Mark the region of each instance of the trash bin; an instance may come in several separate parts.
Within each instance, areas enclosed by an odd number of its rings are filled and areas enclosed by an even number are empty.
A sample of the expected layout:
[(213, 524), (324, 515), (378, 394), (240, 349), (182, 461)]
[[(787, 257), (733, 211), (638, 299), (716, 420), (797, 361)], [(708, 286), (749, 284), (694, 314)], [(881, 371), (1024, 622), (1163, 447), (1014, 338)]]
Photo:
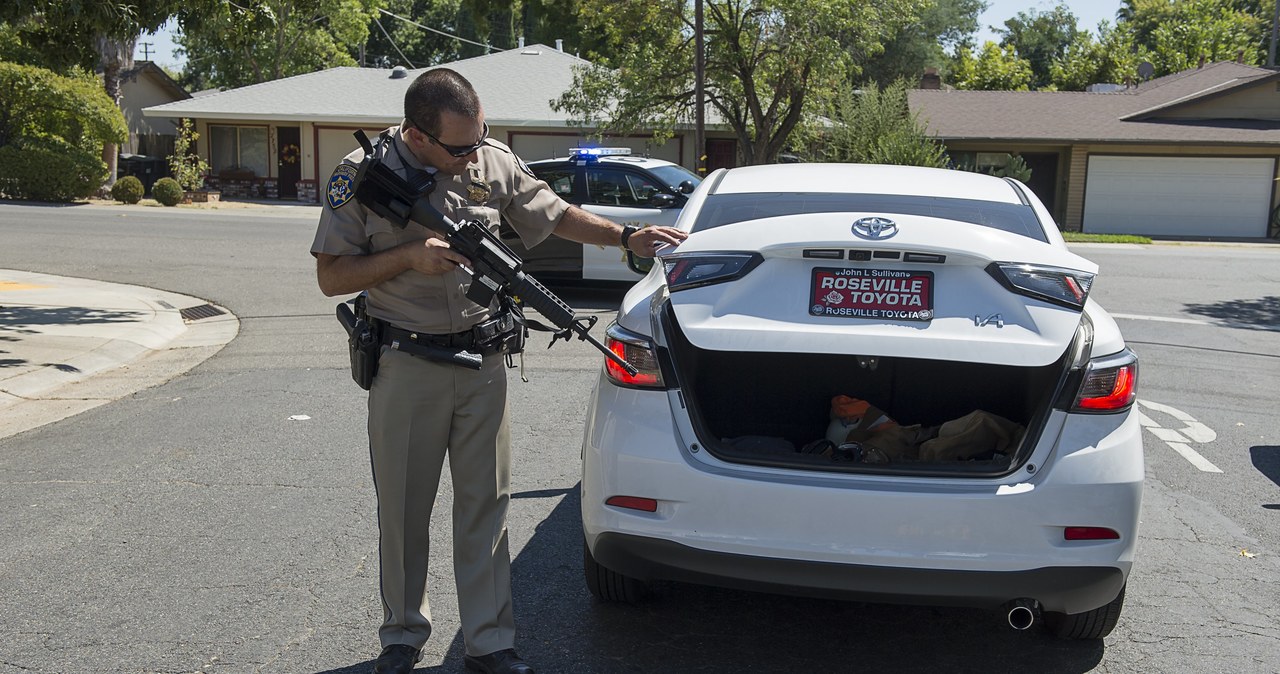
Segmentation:
[(143, 185), (146, 194), (150, 194), (152, 185), (161, 178), (168, 176), (168, 170), (167, 161), (163, 158), (131, 154), (120, 154), (117, 165), (117, 176), (131, 175), (137, 177)]

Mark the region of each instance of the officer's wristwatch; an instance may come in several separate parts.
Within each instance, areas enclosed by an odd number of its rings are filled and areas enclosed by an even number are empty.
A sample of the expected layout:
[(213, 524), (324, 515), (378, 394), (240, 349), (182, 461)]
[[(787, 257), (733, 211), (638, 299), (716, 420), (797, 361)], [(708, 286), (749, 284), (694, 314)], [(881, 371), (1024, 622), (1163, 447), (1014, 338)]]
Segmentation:
[(624, 225), (622, 231), (620, 239), (621, 246), (624, 250), (628, 248), (628, 243), (629, 239), (635, 232), (639, 231), (639, 228), (628, 225)]

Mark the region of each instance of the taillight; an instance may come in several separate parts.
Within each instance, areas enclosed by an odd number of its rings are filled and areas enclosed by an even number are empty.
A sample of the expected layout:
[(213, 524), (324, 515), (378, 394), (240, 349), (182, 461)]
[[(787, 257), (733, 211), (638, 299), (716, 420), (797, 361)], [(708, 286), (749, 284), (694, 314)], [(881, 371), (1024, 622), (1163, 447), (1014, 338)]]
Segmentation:
[(1095, 275), (1090, 272), (1040, 265), (994, 262), (987, 266), (986, 271), (1010, 291), (1058, 305), (1078, 310), (1083, 308)]
[(1138, 364), (1136, 356), (1132, 351), (1127, 349), (1117, 354), (1090, 361), (1085, 370), (1074, 406), (1074, 411), (1092, 413), (1106, 413), (1122, 411), (1129, 408), (1135, 400), (1138, 374)]
[(664, 388), (664, 383), (652, 341), (642, 335), (629, 331), (614, 323), (606, 331), (606, 347), (634, 366), (638, 372), (633, 375), (628, 373), (609, 359), (605, 359), (606, 375), (618, 385), (636, 388)]
[(661, 257), (664, 266), (668, 289), (674, 291), (730, 281), (743, 277), (763, 261), (760, 253), (677, 253)]

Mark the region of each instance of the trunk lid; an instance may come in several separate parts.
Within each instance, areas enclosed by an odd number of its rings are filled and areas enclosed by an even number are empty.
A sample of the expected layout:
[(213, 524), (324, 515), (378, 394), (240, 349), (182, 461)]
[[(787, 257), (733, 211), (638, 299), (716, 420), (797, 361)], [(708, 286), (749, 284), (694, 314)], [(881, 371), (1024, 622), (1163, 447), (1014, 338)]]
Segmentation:
[[(737, 280), (673, 291), (669, 298), (678, 323), (692, 345), (707, 350), (774, 353), (843, 353), (1039, 367), (1057, 361), (1073, 339), (1082, 312), (1011, 291), (986, 270), (993, 263), (1034, 264), (1095, 274), (1098, 266), (1059, 246), (989, 227), (926, 216), (891, 214), (897, 234), (880, 240), (860, 240), (851, 233), (852, 224), (863, 217), (885, 217), (880, 213), (845, 212), (804, 214), (746, 221), (695, 233), (675, 251), (682, 255), (734, 251), (757, 251), (764, 260)], [(833, 283), (836, 291), (893, 308), (895, 301), (918, 319), (885, 318), (904, 314), (883, 310), (877, 315), (814, 315), (815, 297), (821, 302)], [(908, 305), (929, 295), (929, 320), (919, 320), (921, 307)], [(814, 259), (814, 251), (840, 251), (841, 259)]]

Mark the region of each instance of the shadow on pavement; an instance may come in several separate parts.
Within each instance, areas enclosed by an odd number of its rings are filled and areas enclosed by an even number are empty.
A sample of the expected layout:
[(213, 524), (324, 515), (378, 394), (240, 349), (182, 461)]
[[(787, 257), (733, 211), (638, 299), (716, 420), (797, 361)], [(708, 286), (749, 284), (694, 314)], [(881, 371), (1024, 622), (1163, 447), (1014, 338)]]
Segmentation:
[[(1250, 454), (1254, 467), (1267, 478), (1280, 487), (1280, 446), (1254, 446), (1250, 448)], [(1280, 510), (1280, 502), (1270, 504), (1263, 504), (1263, 508), (1275, 510)]]
[(0, 340), (9, 341), (17, 341), (14, 337), (3, 335), (5, 331), (20, 334), (36, 334), (37, 330), (27, 328), (26, 326), (103, 324), (112, 323), (137, 322), (146, 316), (143, 312), (70, 307), (0, 306)]
[(1214, 318), (1241, 328), (1275, 331), (1280, 331), (1280, 296), (1270, 296), (1261, 298), (1248, 300), (1231, 300), (1209, 304), (1185, 304), (1186, 311), (1193, 314)]
[[(642, 605), (602, 604), (592, 599), (585, 586), (581, 561), (582, 538), (578, 488), (569, 490), (512, 563), (518, 633), (517, 648), (539, 672), (614, 672), (851, 671), (855, 666), (866, 671), (975, 672), (1026, 671), (1071, 673), (1091, 671), (1102, 661), (1104, 643), (1060, 641), (1037, 629), (1015, 633), (997, 612), (969, 609), (881, 605), (779, 596), (671, 583), (655, 583), (655, 597)], [(449, 650), (449, 663), (461, 660), (462, 644), (458, 634)], [(546, 491), (512, 495), (516, 498), (538, 497)]]

